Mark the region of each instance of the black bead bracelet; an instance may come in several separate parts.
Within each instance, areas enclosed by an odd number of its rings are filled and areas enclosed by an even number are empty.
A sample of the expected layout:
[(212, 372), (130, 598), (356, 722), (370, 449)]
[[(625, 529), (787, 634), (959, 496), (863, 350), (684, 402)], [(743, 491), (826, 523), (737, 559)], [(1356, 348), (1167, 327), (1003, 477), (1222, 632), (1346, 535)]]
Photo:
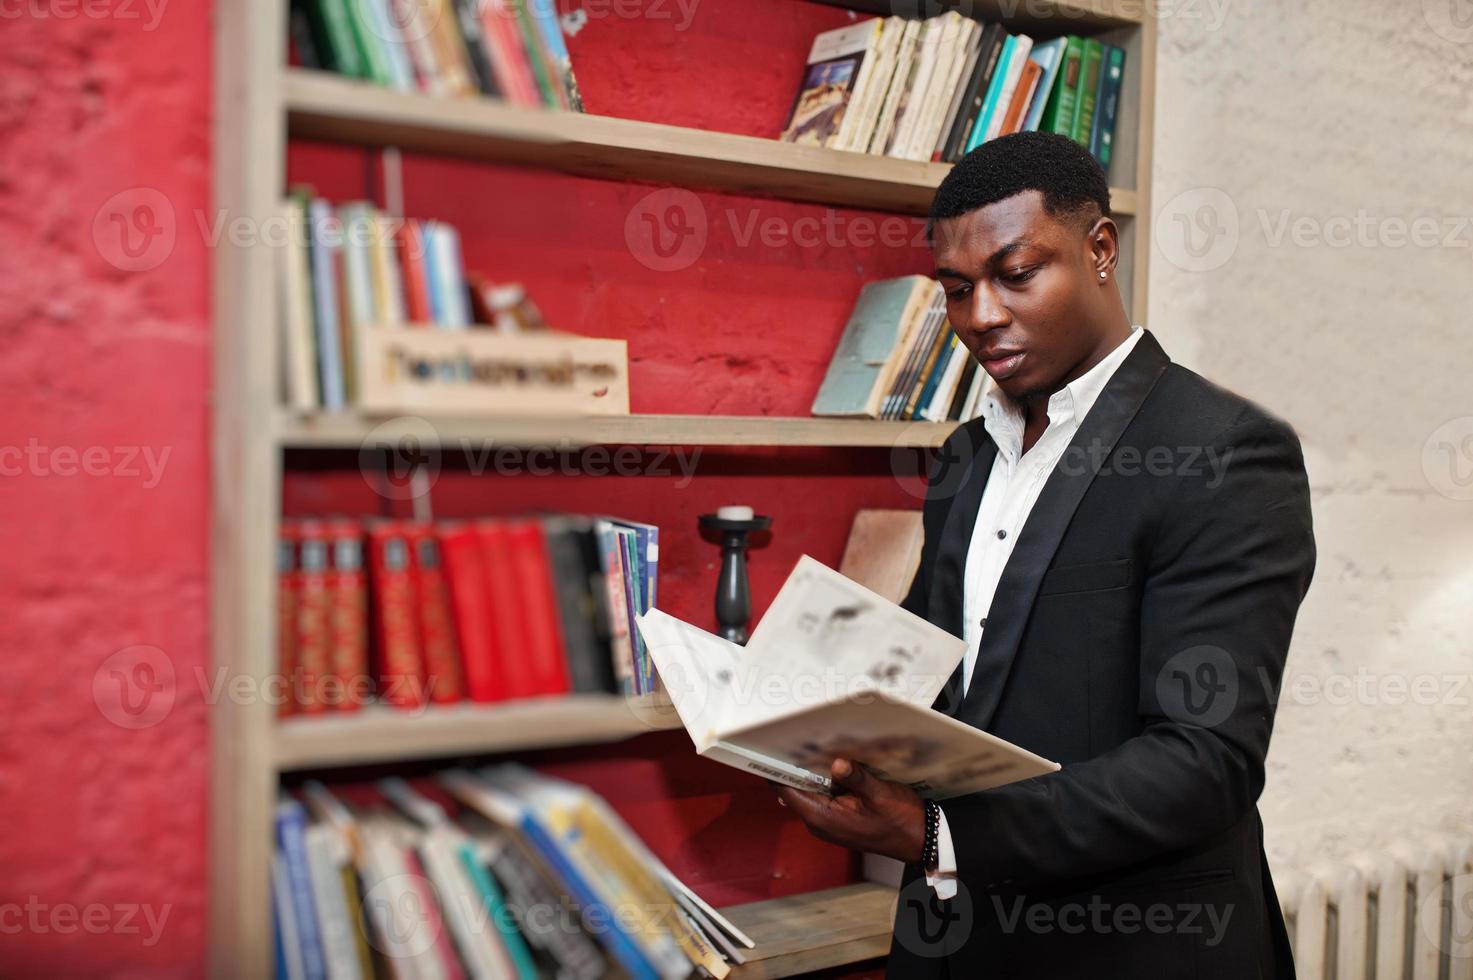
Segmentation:
[(934, 871), (939, 863), (939, 854), (938, 850), (940, 811), (939, 805), (933, 800), (928, 799), (923, 801), (925, 820), (922, 861), (923, 868), (927, 871)]

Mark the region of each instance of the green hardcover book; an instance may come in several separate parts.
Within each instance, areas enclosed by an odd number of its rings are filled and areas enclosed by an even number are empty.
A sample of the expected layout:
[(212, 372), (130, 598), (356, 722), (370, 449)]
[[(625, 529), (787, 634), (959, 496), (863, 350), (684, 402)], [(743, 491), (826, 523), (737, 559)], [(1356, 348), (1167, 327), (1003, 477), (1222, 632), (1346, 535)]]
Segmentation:
[(374, 31), (364, 7), (364, 0), (342, 0), (351, 26), (354, 40), (366, 71), (364, 77), (378, 84), (387, 86), (393, 83), (393, 71), (388, 54), (382, 47), (390, 42)]
[(309, 5), (309, 18), (313, 23), (315, 32), (326, 42), (326, 66), (338, 73), (349, 77), (362, 78), (370, 77), (354, 37), (354, 32), (348, 9), (348, 0), (314, 0)]
[(502, 893), (495, 880), (487, 870), (474, 844), (470, 842), (463, 842), (458, 849), (458, 855), (467, 873), (479, 894), (483, 906), (516, 970), (519, 980), (538, 980), (538, 969), (529, 949), (515, 924), (516, 920), (506, 906)]
[(1077, 142), (1088, 148), (1097, 99), (1099, 81), (1105, 45), (1095, 39), (1086, 39), (1080, 72), (1080, 82), (1075, 101), (1073, 122), (1068, 134)]
[(1071, 135), (1085, 45), (1083, 39), (1072, 35), (1067, 38), (1060, 73), (1051, 93), (1039, 126), (1039, 131), (1067, 135)]

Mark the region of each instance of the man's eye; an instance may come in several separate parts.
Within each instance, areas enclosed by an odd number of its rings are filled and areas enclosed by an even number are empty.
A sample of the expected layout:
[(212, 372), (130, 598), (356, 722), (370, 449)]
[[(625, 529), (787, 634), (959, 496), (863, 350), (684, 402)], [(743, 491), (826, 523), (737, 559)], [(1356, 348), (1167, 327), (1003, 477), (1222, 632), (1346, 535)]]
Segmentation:
[(971, 291), (970, 286), (962, 285), (946, 291), (946, 296), (949, 301), (959, 301), (965, 298)]
[(1038, 271), (1038, 267), (1032, 267), (1028, 269), (1005, 273), (1002, 278), (1006, 282), (1013, 284), (1027, 283)]

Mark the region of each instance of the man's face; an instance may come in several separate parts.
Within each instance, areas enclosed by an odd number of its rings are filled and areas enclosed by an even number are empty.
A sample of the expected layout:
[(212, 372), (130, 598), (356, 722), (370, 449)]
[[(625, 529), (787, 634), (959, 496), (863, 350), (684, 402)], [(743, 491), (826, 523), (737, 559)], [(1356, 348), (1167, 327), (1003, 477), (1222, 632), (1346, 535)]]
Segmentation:
[[(949, 319), (960, 340), (1008, 396), (1017, 399), (1049, 395), (1080, 375), (1108, 351), (1102, 349), (1106, 327), (1099, 279), (1100, 253), (1091, 247), (1092, 236), (1075, 221), (1063, 221), (1045, 212), (1041, 191), (1027, 191), (955, 218), (936, 222), (933, 250), (937, 277), (946, 292)], [(1106, 265), (1113, 267), (1113, 251)]]

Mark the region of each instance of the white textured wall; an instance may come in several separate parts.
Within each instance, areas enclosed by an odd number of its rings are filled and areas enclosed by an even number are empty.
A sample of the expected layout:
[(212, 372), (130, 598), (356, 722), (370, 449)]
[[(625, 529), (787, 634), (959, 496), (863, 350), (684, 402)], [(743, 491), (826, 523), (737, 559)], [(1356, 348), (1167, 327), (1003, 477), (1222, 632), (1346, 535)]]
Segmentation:
[(1313, 0), (1267, 4), (1228, 0), (1162, 0), (1159, 45), (1153, 228), (1149, 322), (1173, 358), (1287, 417), (1304, 440), (1313, 490), (1319, 565), (1296, 630), (1262, 804), (1271, 856), (1278, 866), (1303, 865), (1473, 824), (1473, 265), (1473, 0)]

